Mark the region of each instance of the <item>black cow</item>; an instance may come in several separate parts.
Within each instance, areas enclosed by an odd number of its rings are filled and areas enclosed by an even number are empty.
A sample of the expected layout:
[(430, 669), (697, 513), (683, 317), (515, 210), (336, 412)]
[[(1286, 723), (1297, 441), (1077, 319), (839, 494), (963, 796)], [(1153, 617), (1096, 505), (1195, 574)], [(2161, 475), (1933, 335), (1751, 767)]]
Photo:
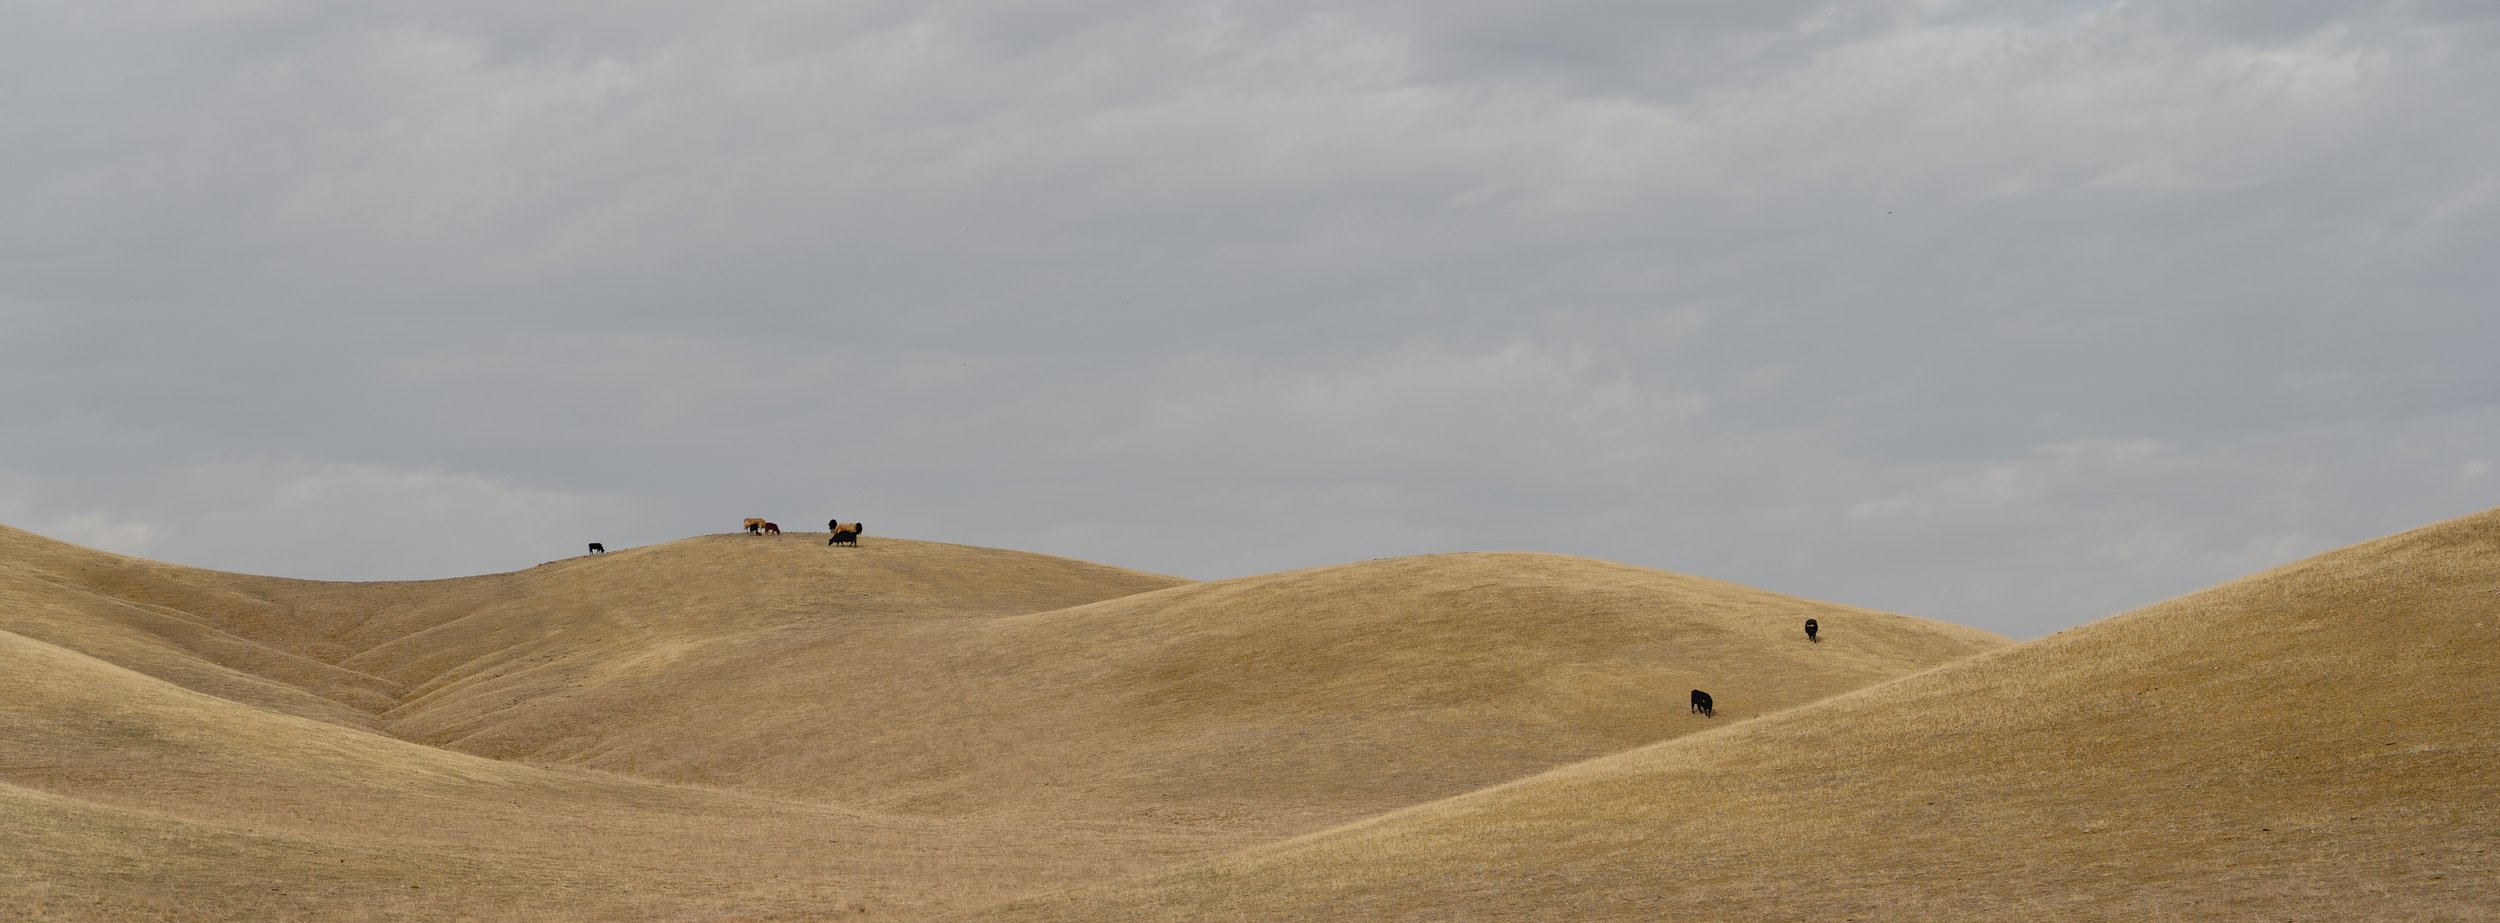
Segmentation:
[(829, 540), (828, 545), (845, 545), (858, 546), (858, 536), (864, 531), (864, 523), (853, 523), (843, 524), (835, 523), (835, 530)]
[(601, 554), (605, 553), (605, 549), (602, 543), (594, 542), (588, 544), (588, 553), (595, 554)]
[(1691, 706), (1690, 711), (1700, 713), (1708, 717), (1715, 717), (1711, 695), (1701, 690), (1696, 689), (1691, 691)]
[(1810, 618), (1805, 621), (1804, 628), (1805, 634), (1809, 641), (1819, 643), (1818, 634), (1818, 625), (1816, 620)]

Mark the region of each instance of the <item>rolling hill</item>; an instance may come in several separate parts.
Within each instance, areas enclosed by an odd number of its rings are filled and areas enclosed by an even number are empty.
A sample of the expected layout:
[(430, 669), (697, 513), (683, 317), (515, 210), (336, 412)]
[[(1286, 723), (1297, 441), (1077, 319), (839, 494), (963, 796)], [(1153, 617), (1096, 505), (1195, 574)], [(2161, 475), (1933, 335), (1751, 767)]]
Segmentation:
[(569, 769), (524, 766), (435, 749), (195, 693), (59, 648), (0, 633), (0, 669), (13, 679), (1, 706), (0, 831), (12, 861), (0, 864), (0, 903), (16, 919), (686, 919), (812, 913), (918, 916), (945, 902), (994, 898), (1068, 879), (1137, 870), (1211, 847), (1164, 831), (1110, 826), (1011, 831), (667, 785)]
[(2488, 512), (2344, 549), (2034, 642), (1803, 707), (1132, 881), (1079, 889), (977, 915), (992, 920), (2240, 919), (2449, 920), (2500, 919), (2500, 727), (2500, 511)]
[[(406, 741), (379, 732), (388, 720), (267, 677), (295, 677), (340, 697), (367, 701), (405, 686), (294, 656), (225, 629), (286, 620), (300, 599), (418, 597), (434, 592), (507, 593), (497, 578), (424, 584), (328, 586), (198, 571), (87, 552), (13, 532), (0, 534), (0, 675), (8, 678), (0, 712), (0, 917), (43, 919), (708, 919), (839, 913), (853, 917), (921, 917), (944, 905), (988, 900), (1054, 883), (1134, 871), (1229, 844), (1144, 825), (1075, 825), (1045, 830), (986, 827), (490, 759)], [(324, 619), (319, 634), (353, 634)]]
[[(891, 538), (841, 550), (798, 537), (712, 536), (549, 565), (514, 575), (414, 584), (286, 585), (262, 591), (284, 605), (228, 622), (251, 639), (385, 679), (405, 692), (377, 718), (395, 736), (503, 760), (579, 766), (661, 780), (934, 816), (1012, 815), (1034, 822), (1162, 819), (1265, 835), (1331, 824), (1711, 726), (1683, 706), (1690, 687), (1713, 688), (1737, 715), (1789, 707), (2001, 645), (2002, 638), (1958, 626), (1801, 600), (1665, 572), (1548, 555), (1476, 554), (1399, 559), (1199, 584), (1042, 556)], [(1815, 616), (1850, 643), (1807, 644), (1796, 626)]]
[[(0, 528), (0, 656), (13, 692), (0, 707), (0, 837), (20, 853), (0, 874), (0, 901), (57, 919), (766, 918), (784, 914), (921, 917), (1083, 881), (1112, 880), (1781, 710), (2003, 645), (1981, 632), (1639, 568), (1547, 555), (1485, 554), (1396, 559), (1202, 584), (1047, 556), (889, 538), (837, 550), (803, 537), (707, 536), (479, 578), (368, 584), (326, 583), (219, 573), (104, 554)], [(1683, 691), (1700, 684), (1721, 696), (1720, 719), (1685, 714)], [(1807, 645), (1795, 625), (1819, 617), (1830, 641)]]

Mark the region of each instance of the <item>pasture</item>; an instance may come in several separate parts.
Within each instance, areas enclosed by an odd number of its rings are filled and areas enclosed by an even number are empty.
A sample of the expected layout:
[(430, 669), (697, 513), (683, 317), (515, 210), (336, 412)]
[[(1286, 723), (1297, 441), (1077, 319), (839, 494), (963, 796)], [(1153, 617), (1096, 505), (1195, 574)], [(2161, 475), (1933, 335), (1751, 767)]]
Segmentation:
[(2489, 600), (2500, 597), (2500, 513), (2485, 513), (2348, 549), (2034, 642), (1667, 572), (1550, 554), (1480, 553), (1399, 558), (1202, 583), (1063, 558), (892, 537), (843, 548), (730, 533), (574, 557), (519, 572), (439, 581), (326, 583), (213, 572), (106, 554), (0, 526), (0, 841), (0, 915), (39, 920), (1368, 919), (2204, 918), (2467, 919), (2492, 915), (2500, 849), (2485, 818), (2500, 789), (2485, 693), (2500, 674)]

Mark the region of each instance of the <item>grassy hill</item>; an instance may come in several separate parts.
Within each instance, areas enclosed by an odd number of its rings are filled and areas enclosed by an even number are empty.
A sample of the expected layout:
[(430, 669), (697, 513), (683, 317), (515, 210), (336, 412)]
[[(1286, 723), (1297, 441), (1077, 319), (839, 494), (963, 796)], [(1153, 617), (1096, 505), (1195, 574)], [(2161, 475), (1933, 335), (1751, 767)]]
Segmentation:
[[(889, 538), (841, 549), (802, 537), (707, 536), (479, 578), (366, 584), (328, 583), (217, 573), (107, 554), (0, 528), (0, 801), (0, 907), (40, 919), (695, 919), (825, 915), (919, 918), (1085, 881), (1114, 880), (1822, 699), (2004, 644), (1983, 632), (1621, 565), (1546, 555), (1472, 554), (1399, 559), (1201, 584), (1048, 556)], [(1725, 711), (1716, 721), (1685, 713), (1691, 687), (1712, 688)], [(1826, 644), (1806, 644), (1796, 625), (1811, 616), (1826, 625)]]
[[(948, 697), (974, 704), (989, 726), (1035, 730), (947, 785), (920, 791), (919, 798), (946, 804), (1201, 815), (1295, 830), (1363, 816), (1818, 699), (2005, 644), (1994, 635), (1941, 623), (1805, 601), (1729, 584), (1592, 560), (1533, 554), (1456, 554), (1394, 559), (1189, 586), (986, 623), (951, 649), (960, 652)], [(1711, 688), (1725, 711), (1715, 720), (1687, 713), (1688, 692)], [(1833, 628), (1828, 644), (1808, 644), (1799, 627), (1810, 616)], [(940, 746), (934, 735), (913, 734), (903, 750), (929, 752)]]
[(11, 861), (0, 864), (0, 905), (11, 919), (711, 919), (803, 913), (915, 917), (952, 903), (990, 900), (1055, 882), (1134, 871), (1212, 849), (1212, 845), (1140, 826), (1013, 831), (666, 785), (583, 771), (518, 765), (435, 749), (198, 694), (62, 649), (0, 632), (0, 669), (13, 679), (0, 709), (0, 835)]
[(593, 771), (498, 761), (397, 739), (381, 732), (388, 719), (319, 695), (365, 700), (407, 691), (406, 685), (300, 657), (245, 635), (301, 618), (309, 635), (356, 635), (349, 620), (299, 612), (303, 600), (408, 598), (412, 611), (431, 593), (509, 594), (503, 578), (413, 584), (321, 585), (191, 570), (79, 550), (12, 531), (0, 540), (0, 806), (0, 918), (57, 920), (731, 919), (838, 913), (848, 918), (910, 918), (1059, 883), (1144, 870), (1231, 844), (1145, 825), (985, 826), (661, 783)]
[(2041, 640), (1830, 700), (1157, 875), (1020, 903), (980, 916), (998, 920), (1911, 919), (2219, 919), (2452, 920), (2500, 918), (2500, 710), (2500, 510), (2348, 548)]
[[(403, 689), (380, 728), (407, 739), (506, 760), (581, 766), (649, 778), (916, 814), (1012, 816), (1035, 823), (1155, 819), (1263, 836), (1335, 823), (1711, 726), (1684, 708), (1689, 688), (1715, 688), (1730, 718), (1799, 704), (2004, 644), (1999, 637), (1957, 626), (1806, 601), (1679, 575), (1557, 556), (1494, 554), (1411, 558), (1199, 584), (1043, 556), (890, 538), (843, 549), (797, 536), (710, 536), (471, 580), (359, 585), (286, 584), (262, 590), (284, 606), (229, 622), (259, 642), (325, 657)], [(1806, 644), (1797, 625), (1816, 615), (1847, 643)]]

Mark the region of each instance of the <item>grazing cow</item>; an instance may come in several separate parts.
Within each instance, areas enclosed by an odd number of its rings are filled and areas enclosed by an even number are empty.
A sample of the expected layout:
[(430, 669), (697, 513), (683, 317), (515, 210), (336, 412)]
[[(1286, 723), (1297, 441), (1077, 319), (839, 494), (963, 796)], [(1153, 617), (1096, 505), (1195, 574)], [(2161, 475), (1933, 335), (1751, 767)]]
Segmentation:
[(602, 543), (594, 542), (588, 544), (588, 554), (602, 554), (606, 551)]
[(747, 533), (757, 535), (761, 534), (766, 521), (760, 518), (748, 518), (743, 521), (742, 529)]
[(1691, 691), (1691, 704), (1690, 711), (1700, 713), (1707, 717), (1715, 717), (1711, 695), (1701, 690), (1696, 689)]
[(1804, 628), (1805, 634), (1809, 641), (1819, 643), (1818, 632), (1818, 625), (1815, 619), (1810, 618), (1805, 621)]
[(858, 546), (858, 536), (864, 531), (864, 523), (843, 523), (835, 522), (829, 524), (833, 529), (828, 545), (845, 545)]
[(763, 534), (780, 535), (782, 531), (777, 523), (767, 522), (762, 525)]

